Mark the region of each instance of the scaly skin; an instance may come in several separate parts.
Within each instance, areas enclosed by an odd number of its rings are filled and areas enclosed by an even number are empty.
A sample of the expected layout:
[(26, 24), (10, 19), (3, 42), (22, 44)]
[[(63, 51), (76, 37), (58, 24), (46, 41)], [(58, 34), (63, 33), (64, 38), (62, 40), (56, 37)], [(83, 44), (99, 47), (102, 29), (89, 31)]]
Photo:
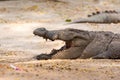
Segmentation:
[(87, 31), (75, 29), (70, 28), (61, 30), (53, 30), (49, 31), (44, 28), (39, 28), (35, 30), (34, 31), (33, 33), (38, 36), (42, 37), (46, 39), (50, 39), (52, 41), (57, 40), (61, 40), (65, 42), (65, 46), (64, 46), (57, 50), (53, 49), (50, 54), (41, 54), (35, 57), (39, 60), (46, 59), (44, 60), (49, 59), (75, 59), (79, 58), (84, 59), (90, 58), (99, 59), (113, 59), (120, 58), (120, 34), (115, 34), (111, 32), (98, 31), (98, 32)]
[(71, 22), (71, 24), (76, 23), (119, 23), (120, 21), (120, 12), (112, 11), (103, 11), (105, 12), (100, 12), (92, 13), (92, 15), (88, 15), (88, 17), (83, 19), (81, 19)]

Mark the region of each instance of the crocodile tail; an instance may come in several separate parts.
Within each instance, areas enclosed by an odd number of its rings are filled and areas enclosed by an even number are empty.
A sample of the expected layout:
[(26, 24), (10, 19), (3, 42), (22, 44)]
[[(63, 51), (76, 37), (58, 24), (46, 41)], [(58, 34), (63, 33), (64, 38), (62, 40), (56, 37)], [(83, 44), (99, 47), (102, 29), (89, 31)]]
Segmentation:
[[(114, 14), (112, 13), (116, 14), (120, 13), (114, 10), (107, 10), (102, 12), (96, 11), (98, 12), (93, 13), (90, 15), (88, 15), (88, 17), (84, 19), (85, 18), (77, 20), (70, 23), (68, 24), (81, 23), (112, 23), (108, 21), (110, 20), (106, 18), (107, 14), (109, 17), (109, 14)], [(113, 20), (112, 22), (114, 22)]]
[(93, 20), (88, 18), (86, 19), (80, 19), (69, 23), (69, 24), (80, 23), (88, 23), (86, 22), (91, 23), (96, 22)]
[(79, 20), (75, 20), (77, 21), (70, 22), (70, 24), (79, 23), (85, 23), (89, 21), (86, 19), (81, 19)]
[(91, 13), (93, 14), (88, 15), (88, 17), (92, 17), (92, 16), (100, 14), (106, 13), (110, 14), (108, 13), (116, 13), (117, 15), (118, 12), (114, 10), (106, 10), (102, 12), (99, 11)]

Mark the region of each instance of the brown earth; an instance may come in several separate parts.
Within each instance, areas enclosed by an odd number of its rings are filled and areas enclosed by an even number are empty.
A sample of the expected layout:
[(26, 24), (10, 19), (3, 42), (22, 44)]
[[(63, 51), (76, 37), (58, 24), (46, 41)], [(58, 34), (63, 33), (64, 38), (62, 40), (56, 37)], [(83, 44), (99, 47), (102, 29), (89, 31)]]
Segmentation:
[[(46, 41), (39, 37), (35, 37), (32, 33), (34, 29), (40, 27), (44, 27), (50, 30), (55, 29), (59, 29), (70, 28), (68, 27), (87, 30), (93, 30), (100, 31), (98, 30), (111, 31), (119, 34), (120, 30), (120, 23), (116, 24), (91, 24), (87, 23), (79, 24), (75, 24), (67, 25), (65, 21), (66, 19), (70, 19), (74, 20), (78, 18), (82, 18), (93, 12), (98, 11), (111, 10), (115, 10), (113, 9), (120, 11), (119, 9), (120, 5), (119, 6), (120, 2), (119, 0), (68, 0), (58, 0), (60, 1), (54, 0), (11, 0), (9, 1), (0, 1), (0, 33), (1, 31), (0, 38), (0, 80), (54, 80), (106, 80), (118, 80), (120, 79), (119, 75), (120, 71), (120, 60), (94, 60), (90, 59), (84, 60), (81, 59), (77, 60), (56, 60), (38, 61), (33, 59), (34, 56), (39, 54), (42, 53), (49, 53), (51, 49), (56, 48), (60, 48), (63, 44), (64, 46), (64, 42), (60, 41), (50, 42), (52, 41)], [(13, 69), (15, 65), (19, 69), (17, 70)]]

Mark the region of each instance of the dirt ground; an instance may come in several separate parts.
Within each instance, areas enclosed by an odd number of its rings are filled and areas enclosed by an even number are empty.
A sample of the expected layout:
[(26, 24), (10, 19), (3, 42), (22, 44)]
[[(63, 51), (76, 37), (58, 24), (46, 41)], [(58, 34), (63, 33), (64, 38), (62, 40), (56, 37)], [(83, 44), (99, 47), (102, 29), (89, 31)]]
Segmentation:
[(111, 31), (116, 33), (120, 33), (120, 23), (116, 24), (90, 24), (92, 23), (72, 24), (70, 25), (66, 24), (65, 20), (68, 19), (74, 20), (78, 18), (82, 18), (85, 17), (93, 12), (98, 11), (111, 10), (115, 10), (120, 11), (119, 6), (120, 8), (120, 1), (118, 0), (61, 0), (57, 1), (53, 0), (13, 0), (9, 1), (0, 1), (0, 30), (1, 34), (0, 35), (0, 80), (102, 80), (118, 80), (120, 79), (119, 75), (120, 71), (120, 60), (95, 60), (89, 59), (85, 60), (81, 59), (73, 60), (54, 60), (38, 61), (32, 58), (35, 56), (42, 53), (49, 53), (53, 48), (57, 49), (64, 45), (64, 42), (60, 41), (50, 42), (52, 41), (46, 41), (39, 37), (34, 36), (33, 34), (33, 30), (40, 27), (44, 27), (50, 30), (56, 29), (73, 28), (94, 31)]

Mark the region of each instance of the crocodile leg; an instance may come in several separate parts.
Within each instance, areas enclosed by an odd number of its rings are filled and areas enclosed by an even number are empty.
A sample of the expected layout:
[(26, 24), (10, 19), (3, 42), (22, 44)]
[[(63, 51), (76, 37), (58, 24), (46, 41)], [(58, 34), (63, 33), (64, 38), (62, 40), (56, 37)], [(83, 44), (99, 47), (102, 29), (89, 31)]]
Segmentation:
[(94, 59), (120, 59), (120, 42), (116, 41), (114, 42), (112, 42), (109, 46), (106, 52), (102, 52), (104, 53), (91, 57)]
[(98, 54), (98, 55), (92, 57), (92, 59), (109, 59), (108, 52), (108, 51), (104, 52), (102, 54)]
[(90, 58), (97, 55), (102, 53), (106, 51), (106, 49), (109, 45), (114, 36), (113, 34), (109, 33), (104, 33), (106, 34), (101, 33), (102, 35), (99, 34), (97, 35), (96, 36), (92, 42), (87, 46), (80, 57), (81, 58), (83, 59)]

